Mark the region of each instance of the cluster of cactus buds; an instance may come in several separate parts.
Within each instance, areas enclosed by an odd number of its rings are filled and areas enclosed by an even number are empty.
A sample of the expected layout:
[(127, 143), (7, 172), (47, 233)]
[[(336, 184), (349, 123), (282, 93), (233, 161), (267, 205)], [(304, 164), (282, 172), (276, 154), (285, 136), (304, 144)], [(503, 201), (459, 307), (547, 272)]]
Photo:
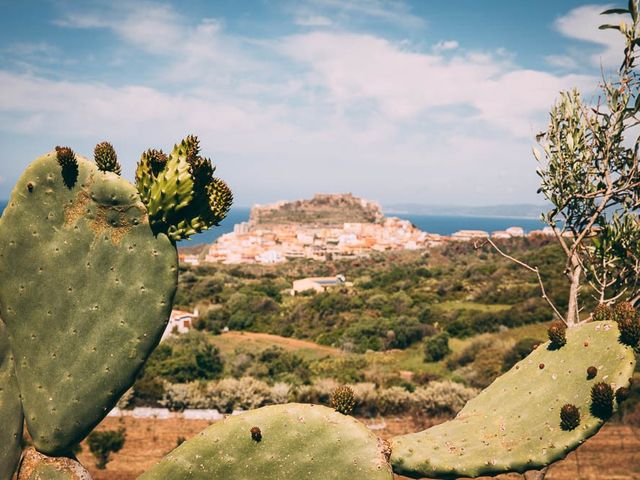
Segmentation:
[(94, 150), (94, 159), (98, 169), (104, 172), (112, 172), (118, 175), (121, 175), (121, 167), (117, 159), (117, 155), (112, 145), (108, 141), (104, 141), (97, 144)]
[(630, 395), (630, 391), (628, 387), (621, 387), (617, 389), (615, 393), (616, 401), (619, 404), (623, 402), (628, 399)]
[(262, 439), (262, 434), (260, 428), (256, 426), (255, 426), (250, 429), (251, 438), (256, 442), (260, 442)]
[(199, 139), (191, 134), (175, 147), (168, 156), (160, 150), (147, 150), (142, 156), (136, 170), (136, 184), (142, 199), (148, 210), (150, 224), (156, 233), (165, 233), (174, 241), (181, 240), (214, 226), (226, 217), (233, 200), (233, 195), (225, 182), (213, 176), (215, 169), (210, 160), (200, 156)]
[(619, 302), (613, 307), (612, 312), (612, 318), (618, 323), (624, 320), (636, 318), (637, 314), (636, 310), (630, 302)]
[(591, 410), (594, 415), (600, 418), (606, 418), (610, 417), (613, 411), (613, 407), (614, 393), (612, 388), (608, 383), (600, 382), (593, 385), (591, 392)]
[(560, 348), (566, 344), (566, 326), (564, 322), (558, 320), (552, 323), (548, 330), (548, 337), (551, 343), (551, 347), (555, 349)]
[(613, 319), (613, 309), (608, 305), (600, 302), (592, 312), (592, 321), (604, 321)]
[(58, 163), (63, 169), (68, 168), (72, 166), (77, 166), (77, 162), (75, 154), (71, 148), (64, 146), (66, 147), (55, 146), (56, 158)]
[(340, 386), (335, 389), (332, 396), (331, 401), (331, 407), (335, 409), (336, 411), (345, 415), (351, 414), (355, 406), (355, 398), (353, 390), (348, 386)]
[(566, 404), (561, 408), (560, 415), (561, 420), (560, 424), (562, 429), (569, 431), (574, 429), (578, 427), (580, 423), (580, 414), (579, 410), (575, 405), (571, 404)]
[(78, 176), (78, 163), (75, 154), (71, 148), (65, 146), (65, 147), (56, 146), (55, 149), (57, 162), (61, 168), (62, 179), (65, 186), (70, 189), (74, 186)]

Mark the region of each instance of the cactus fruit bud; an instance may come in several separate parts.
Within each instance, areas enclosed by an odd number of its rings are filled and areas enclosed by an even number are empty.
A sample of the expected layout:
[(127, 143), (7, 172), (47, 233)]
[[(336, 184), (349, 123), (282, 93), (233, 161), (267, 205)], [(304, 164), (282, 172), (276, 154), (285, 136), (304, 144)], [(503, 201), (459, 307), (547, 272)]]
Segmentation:
[(613, 390), (609, 384), (604, 382), (599, 382), (592, 387), (591, 394), (592, 403), (591, 404), (591, 408), (593, 415), (602, 418), (608, 418), (611, 414), (613, 410), (613, 404), (614, 394)]
[(605, 304), (601, 303), (602, 304), (597, 305), (592, 314), (592, 321), (605, 321), (613, 319), (613, 311), (611, 307)]
[(613, 311), (613, 319), (619, 323), (623, 320), (628, 319), (632, 319), (636, 317), (636, 310), (630, 302), (620, 302), (614, 306)]
[(200, 152), (200, 143), (199, 139), (196, 135), (190, 134), (182, 141), (186, 146), (186, 152), (187, 162), (191, 163), (196, 160)]
[(332, 396), (331, 401), (331, 407), (335, 409), (336, 411), (345, 415), (351, 414), (355, 406), (355, 399), (353, 390), (348, 386), (340, 386), (335, 389)]
[(256, 442), (260, 442), (262, 439), (262, 434), (260, 428), (256, 426), (255, 426), (250, 429), (250, 431), (252, 440)]
[(626, 400), (630, 395), (630, 391), (628, 387), (621, 387), (616, 390), (615, 395), (617, 403), (619, 404)]
[(578, 409), (575, 405), (571, 404), (566, 404), (561, 408), (560, 415), (561, 420), (560, 425), (563, 430), (572, 430), (578, 427), (580, 423), (580, 414)]
[(587, 370), (587, 378), (589, 379), (593, 379), (597, 375), (598, 371), (596, 367), (594, 366), (590, 366)]
[(233, 195), (227, 184), (219, 178), (214, 178), (212, 182), (207, 186), (207, 191), (209, 195), (209, 204), (213, 215), (221, 221), (226, 217), (233, 202)]
[(75, 154), (71, 148), (64, 146), (66, 147), (55, 146), (57, 162), (63, 169), (75, 166), (77, 167), (77, 161), (75, 157)]
[(161, 150), (149, 149), (146, 153), (153, 175), (156, 176), (164, 169), (167, 163), (168, 158), (166, 154)]
[(79, 173), (77, 160), (73, 151), (68, 147), (63, 147), (55, 146), (56, 154), (56, 159), (62, 170), (63, 181), (65, 186), (70, 189), (75, 185)]
[(620, 332), (620, 341), (623, 343), (632, 347), (636, 347), (640, 341), (640, 319), (636, 316), (621, 319), (618, 323), (618, 325)]
[(558, 320), (552, 323), (548, 330), (548, 336), (551, 343), (551, 347), (554, 349), (558, 349), (566, 344), (566, 326), (564, 322)]
[(94, 159), (98, 169), (104, 172), (112, 172), (118, 175), (121, 175), (121, 167), (117, 159), (117, 155), (112, 145), (108, 141), (104, 141), (97, 144), (94, 150)]

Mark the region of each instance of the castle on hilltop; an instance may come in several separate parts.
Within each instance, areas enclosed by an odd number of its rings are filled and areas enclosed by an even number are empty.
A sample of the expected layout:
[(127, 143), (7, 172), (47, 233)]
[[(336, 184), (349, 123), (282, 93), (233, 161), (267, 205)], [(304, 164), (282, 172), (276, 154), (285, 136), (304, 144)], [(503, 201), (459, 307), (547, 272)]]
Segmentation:
[[(234, 225), (234, 232), (223, 235), (209, 247), (204, 262), (233, 264), (246, 263), (275, 264), (298, 258), (306, 258), (318, 260), (363, 257), (376, 251), (411, 250), (430, 248), (449, 242), (481, 242), (488, 238), (503, 240), (528, 236), (554, 236), (550, 227), (525, 233), (522, 227), (510, 227), (505, 230), (490, 232), (479, 230), (460, 230), (448, 236), (421, 231), (409, 221), (394, 217), (384, 217), (380, 204), (348, 194), (317, 194), (309, 200), (283, 201), (266, 205), (256, 205), (251, 209), (249, 221)], [(181, 254), (181, 261), (197, 265), (203, 260), (200, 256)]]
[(301, 224), (323, 226), (340, 226), (345, 223), (380, 223), (384, 218), (380, 204), (354, 196), (350, 193), (344, 194), (315, 194), (313, 198), (308, 200), (286, 201), (280, 201), (272, 204), (262, 205), (254, 205), (251, 210), (249, 223), (252, 228), (265, 227), (276, 225)]

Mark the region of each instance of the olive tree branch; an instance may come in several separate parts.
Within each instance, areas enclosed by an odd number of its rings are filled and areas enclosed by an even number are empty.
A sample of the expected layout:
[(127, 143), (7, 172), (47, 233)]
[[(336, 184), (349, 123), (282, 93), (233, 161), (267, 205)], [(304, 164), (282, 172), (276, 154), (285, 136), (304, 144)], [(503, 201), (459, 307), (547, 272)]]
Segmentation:
[(490, 238), (486, 238), (483, 243), (474, 242), (474, 248), (477, 249), (482, 248), (484, 245), (489, 244), (495, 249), (495, 251), (505, 258), (523, 267), (536, 274), (539, 284), (542, 298), (550, 305), (556, 316), (566, 324), (566, 320), (560, 313), (546, 293), (543, 280), (542, 279), (538, 267), (533, 267), (522, 261), (506, 253), (499, 248)]

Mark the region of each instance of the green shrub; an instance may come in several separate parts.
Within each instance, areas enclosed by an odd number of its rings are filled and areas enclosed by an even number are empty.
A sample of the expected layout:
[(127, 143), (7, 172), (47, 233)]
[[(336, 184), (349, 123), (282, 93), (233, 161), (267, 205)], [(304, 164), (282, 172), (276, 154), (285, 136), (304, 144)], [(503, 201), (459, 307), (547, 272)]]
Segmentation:
[(311, 364), (311, 369), (314, 375), (318, 377), (331, 377), (341, 383), (352, 383), (364, 381), (364, 370), (367, 366), (367, 361), (360, 356), (354, 355), (346, 355), (338, 357), (330, 357)]
[(478, 352), (473, 362), (459, 370), (455, 372), (467, 381), (467, 383), (473, 387), (484, 388), (491, 384), (502, 372), (502, 369), (504, 350), (498, 347), (494, 346), (482, 350)]
[(87, 441), (90, 451), (97, 458), (96, 467), (99, 469), (105, 469), (107, 464), (110, 460), (110, 455), (121, 450), (124, 445), (126, 437), (126, 431), (123, 427), (117, 430), (110, 430), (94, 431), (87, 437)]
[(449, 337), (445, 332), (428, 338), (424, 341), (424, 357), (426, 362), (436, 362), (441, 360), (447, 356), (451, 351), (449, 347)]
[(223, 370), (223, 363), (217, 348), (210, 343), (208, 335), (197, 331), (192, 332), (172, 338), (162, 343), (150, 357), (145, 367), (145, 374), (148, 373), (152, 377), (159, 376), (171, 382), (187, 382), (197, 380), (208, 380), (218, 378)]
[(418, 414), (433, 416), (452, 416), (458, 413), (470, 399), (474, 398), (479, 392), (477, 389), (471, 388), (449, 381), (430, 382), (426, 387), (418, 387), (413, 394), (414, 402), (414, 412)]

